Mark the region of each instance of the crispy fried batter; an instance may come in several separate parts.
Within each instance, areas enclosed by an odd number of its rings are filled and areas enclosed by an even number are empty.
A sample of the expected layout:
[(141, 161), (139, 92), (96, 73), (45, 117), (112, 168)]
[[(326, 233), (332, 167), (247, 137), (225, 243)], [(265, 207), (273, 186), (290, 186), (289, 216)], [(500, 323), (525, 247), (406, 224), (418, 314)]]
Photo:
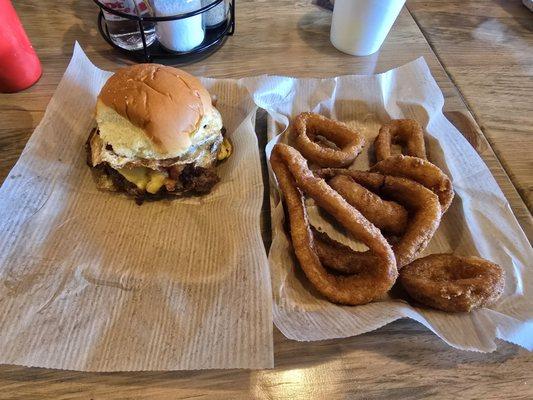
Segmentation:
[(406, 209), (396, 202), (384, 200), (380, 197), (355, 181), (350, 177), (346, 175), (339, 175), (329, 180), (328, 184), (340, 194), (347, 202), (358, 210), (371, 222), (380, 229), (386, 232), (396, 235), (401, 235), (407, 227), (408, 213)]
[[(499, 298), (504, 289), (504, 271), (497, 265), (477, 257), (459, 257), (452, 254), (436, 254), (413, 261), (427, 246), (438, 228), (443, 213), (449, 208), (454, 196), (452, 184), (448, 176), (436, 166), (427, 161), (422, 127), (414, 120), (395, 120), (383, 126), (375, 142), (377, 163), (368, 172), (341, 168), (351, 164), (361, 149), (363, 141), (343, 124), (312, 113), (303, 113), (298, 116), (292, 126), (295, 142), (302, 154), (288, 145), (278, 143), (273, 149), (270, 161), (282, 193), (289, 218), (292, 243), (299, 264), (312, 285), (331, 302), (351, 305), (364, 304), (382, 297), (393, 285), (399, 270), (401, 282), (411, 297), (423, 304), (441, 310), (455, 312), (468, 311), (491, 304)], [(309, 223), (304, 201), (304, 195), (313, 199), (317, 205), (329, 213), (354, 238), (369, 247), (369, 251), (357, 252), (311, 227)], [(391, 156), (391, 143), (401, 144), (408, 155)], [(304, 156), (314, 165), (329, 167), (310, 171)], [(379, 230), (390, 233), (390, 245)]]
[(391, 199), (403, 206), (409, 211), (410, 218), (405, 231), (397, 243), (393, 245), (398, 269), (411, 262), (421, 251), (425, 249), (439, 226), (442, 212), (437, 196), (431, 191), (415, 181), (400, 177), (388, 176), (372, 172), (341, 169), (324, 169), (316, 171), (316, 175), (329, 178), (339, 175), (345, 175), (350, 177), (356, 182), (370, 189), (374, 192), (386, 198)]
[(385, 176), (384, 184), (380, 191), (386, 196), (396, 201), (407, 208), (412, 216), (407, 228), (405, 232), (397, 243), (393, 247), (396, 257), (398, 271), (417, 257), (419, 253), (426, 248), (439, 226), (442, 212), (437, 196), (432, 192), (418, 183), (401, 177)]
[[(306, 160), (292, 147), (278, 143), (274, 148), (270, 160), (284, 198), (289, 215), (292, 243), (300, 265), (309, 280), (317, 290), (331, 301), (338, 303), (355, 305), (367, 303), (380, 297), (390, 289), (397, 277), (394, 255), (390, 246), (377, 228), (369, 222), (355, 209), (351, 206), (322, 179), (314, 176), (307, 166)], [(339, 276), (328, 273), (321, 263), (316, 250), (304, 203), (304, 199), (300, 190), (315, 200), (317, 204), (329, 213), (355, 237), (365, 243), (378, 261), (372, 268), (366, 268), (355, 275)]]
[(368, 268), (372, 268), (376, 265), (378, 261), (376, 257), (372, 255), (370, 251), (360, 252), (353, 251), (352, 249), (332, 239), (324, 233), (320, 232), (312, 228), (314, 238), (315, 248), (321, 262), (327, 267), (340, 273), (349, 274), (356, 274)]
[[(350, 128), (342, 122), (335, 121), (318, 114), (306, 112), (299, 115), (294, 119), (293, 128), (295, 145), (298, 150), (311, 162), (323, 167), (344, 167), (350, 165), (361, 151), (365, 143), (364, 138), (360, 133)], [(334, 143), (338, 148), (325, 147), (314, 141), (319, 136), (325, 137), (329, 141)]]
[(405, 267), (400, 274), (400, 280), (403, 286), (412, 298), (427, 306), (449, 312), (465, 312), (492, 304), (500, 297), (503, 291), (505, 278), (503, 269), (498, 265), (478, 257), (462, 257), (451, 254), (433, 254), (415, 261)]
[(437, 194), (443, 213), (448, 209), (452, 202), (454, 193), (451, 181), (445, 173), (436, 166), (428, 161), (421, 158), (399, 155), (388, 158), (375, 164), (370, 170), (374, 172), (378, 172), (382, 174), (407, 178), (416, 181)]
[(402, 144), (407, 155), (418, 157), (423, 159), (427, 158), (424, 140), (423, 131), (421, 127), (417, 121), (410, 119), (397, 119), (385, 124), (381, 127), (378, 135), (375, 140), (374, 145), (376, 160), (379, 162), (391, 156), (391, 144)]

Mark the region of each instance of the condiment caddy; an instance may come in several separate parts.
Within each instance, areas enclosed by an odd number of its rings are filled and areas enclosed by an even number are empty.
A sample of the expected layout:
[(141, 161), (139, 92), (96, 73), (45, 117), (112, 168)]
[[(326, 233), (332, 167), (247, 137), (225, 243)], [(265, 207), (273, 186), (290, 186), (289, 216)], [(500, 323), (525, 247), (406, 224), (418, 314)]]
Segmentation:
[(224, 44), (226, 37), (234, 34), (235, 26), (235, 0), (184, 0), (180, 1), (168, 0), (93, 0), (100, 9), (98, 17), (98, 28), (101, 35), (110, 45), (137, 60), (147, 62), (166, 59), (179, 63), (193, 62), (210, 54)]

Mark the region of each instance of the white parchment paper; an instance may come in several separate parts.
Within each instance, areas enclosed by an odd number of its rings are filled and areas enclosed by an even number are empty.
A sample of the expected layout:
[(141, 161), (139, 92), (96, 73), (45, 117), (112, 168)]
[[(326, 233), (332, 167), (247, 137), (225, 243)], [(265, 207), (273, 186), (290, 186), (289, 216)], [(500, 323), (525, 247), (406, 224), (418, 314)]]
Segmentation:
[[(328, 79), (299, 79), (263, 76), (236, 80), (201, 79), (218, 100), (218, 105), (235, 145), (235, 155), (219, 169), (222, 181), (210, 195), (201, 198), (136, 205), (131, 199), (98, 191), (86, 166), (83, 145), (94, 122), (93, 111), (97, 94), (110, 73), (95, 68), (76, 44), (73, 58), (42, 120), (0, 190), (0, 363), (93, 371), (197, 369), (210, 368), (264, 368), (273, 366), (272, 320), (288, 338), (305, 341), (352, 336), (378, 328), (398, 318), (409, 317), (423, 323), (451, 345), (463, 349), (486, 351), (494, 350), (496, 336), (532, 349), (531, 265), (532, 251), (498, 186), (477, 154), (442, 114), (443, 97), (422, 59), (384, 74), (373, 76), (350, 76)], [(292, 116), (309, 109), (356, 125), (371, 141), (382, 121), (403, 116), (415, 118), (426, 127), (430, 160), (448, 172), (453, 180), (457, 196), (427, 252), (452, 251), (462, 254), (478, 254), (502, 265), (508, 274), (504, 297), (494, 307), (469, 314), (454, 315), (414, 308), (397, 299), (356, 307), (340, 307), (327, 302), (312, 290), (296, 264), (282, 224), (283, 213), (274, 180), (270, 180), (273, 233), (269, 271), (260, 232), (259, 221), (263, 188), (254, 126), (257, 107), (265, 108), (271, 116), (269, 151)], [(356, 160), (356, 167), (367, 168), (368, 158), (366, 152)]]
[(203, 83), (218, 97), (218, 107), (235, 148), (233, 156), (218, 169), (222, 180), (210, 194), (202, 197), (146, 203), (138, 207), (131, 198), (97, 190), (85, 161), (84, 144), (93, 125), (96, 96), (111, 73), (95, 68), (77, 44), (72, 59), (40, 123), (0, 190), (0, 363), (91, 371), (118, 371), (223, 368), (267, 368), (273, 366), (272, 309), (269, 269), (260, 229), (260, 214), (263, 190), (259, 150), (254, 130), (256, 106), (248, 92), (238, 81), (204, 79)]
[(456, 195), (453, 204), (443, 218), (440, 228), (423, 255), (440, 252), (452, 252), (462, 255), (478, 255), (502, 265), (506, 272), (506, 287), (502, 298), (494, 306), (467, 314), (453, 314), (410, 306), (394, 290), (385, 301), (354, 307), (334, 305), (320, 296), (310, 285), (296, 263), (288, 236), (283, 228), (283, 211), (275, 181), (270, 171), (273, 240), (269, 255), (271, 268), (274, 304), (274, 323), (290, 339), (306, 341), (353, 336), (376, 329), (399, 318), (409, 317), (425, 325), (451, 346), (462, 349), (486, 352), (496, 349), (495, 338), (500, 338), (533, 349), (532, 248), (512, 213), (508, 203), (486, 165), (466, 140), (442, 114), (443, 96), (423, 58), (380, 75), (366, 76), (346, 76), (328, 79), (297, 79), (285, 77), (265, 77), (254, 81), (251, 91), (258, 106), (266, 109), (270, 116), (269, 141), (266, 151), (268, 157), (275, 142), (286, 141), (285, 135), (279, 135), (287, 126), (290, 118), (304, 111), (313, 111), (348, 123), (358, 128), (368, 138), (365, 152), (358, 157), (353, 167), (363, 169), (369, 167), (368, 150), (382, 123), (392, 118), (414, 118), (425, 127), (429, 159), (452, 177)]

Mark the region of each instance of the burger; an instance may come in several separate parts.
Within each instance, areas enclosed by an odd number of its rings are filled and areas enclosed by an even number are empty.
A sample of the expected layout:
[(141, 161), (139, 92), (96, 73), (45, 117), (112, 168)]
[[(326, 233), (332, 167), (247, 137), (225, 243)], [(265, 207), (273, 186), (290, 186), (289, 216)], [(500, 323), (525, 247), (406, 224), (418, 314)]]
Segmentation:
[(89, 166), (93, 169), (99, 189), (128, 193), (139, 201), (189, 194), (207, 194), (219, 180), (215, 168), (218, 163), (229, 156), (231, 149), (230, 142), (225, 138), (221, 115), (212, 103), (210, 94), (195, 77), (179, 69), (156, 64), (139, 64), (118, 70), (106, 83), (97, 98), (96, 111), (96, 127), (90, 134), (86, 144)]

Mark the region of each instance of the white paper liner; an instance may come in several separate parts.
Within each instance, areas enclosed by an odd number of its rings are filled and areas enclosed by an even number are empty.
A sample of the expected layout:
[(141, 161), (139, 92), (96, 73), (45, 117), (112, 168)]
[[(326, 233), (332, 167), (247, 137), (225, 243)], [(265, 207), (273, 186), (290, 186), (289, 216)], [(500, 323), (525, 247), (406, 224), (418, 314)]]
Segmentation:
[[(161, 370), (219, 368), (261, 368), (273, 366), (270, 289), (274, 300), (274, 323), (288, 338), (305, 341), (352, 336), (373, 330), (404, 316), (419, 321), (456, 348), (480, 351), (494, 351), (496, 336), (532, 350), (531, 264), (532, 250), (489, 170), (463, 137), (442, 115), (443, 98), (423, 58), (381, 75), (312, 79), (262, 76), (237, 80), (202, 79), (203, 83), (219, 98), (219, 107), (236, 144), (236, 154), (221, 168), (222, 184), (209, 196), (172, 203), (154, 203), (139, 208), (130, 200), (97, 191), (84, 161), (83, 143), (93, 122), (94, 99), (109, 74), (94, 67), (76, 44), (73, 58), (42, 120), (0, 191), (0, 363), (94, 371)], [(282, 224), (283, 212), (270, 170), (273, 241), (270, 251), (270, 277), (260, 236), (259, 224), (262, 190), (257, 143), (253, 132), (257, 105), (267, 110), (271, 116), (267, 154), (292, 115), (311, 110), (354, 124), (371, 140), (382, 121), (403, 116), (418, 119), (428, 130), (430, 159), (452, 176), (457, 196), (426, 253), (452, 250), (459, 254), (478, 254), (502, 265), (508, 274), (504, 296), (495, 306), (468, 314), (449, 314), (413, 307), (397, 299), (356, 307), (336, 306), (322, 299), (310, 286), (296, 264)], [(356, 160), (355, 167), (364, 169), (369, 162), (365, 152)]]
[(224, 368), (267, 368), (273, 366), (272, 304), (268, 264), (260, 229), (260, 218), (263, 190), (259, 150), (254, 130), (256, 106), (240, 81), (203, 79), (203, 83), (216, 95), (225, 126), (235, 146), (234, 155), (217, 169), (222, 180), (208, 196), (170, 201), (149, 202), (138, 207), (131, 198), (97, 190), (85, 161), (84, 144), (94, 123), (94, 108), (100, 88), (111, 74), (94, 67), (77, 44), (72, 59), (40, 123), (0, 190), (0, 363), (88, 371), (116, 371)]
[(425, 128), (429, 159), (452, 177), (456, 196), (451, 207), (445, 215), (436, 235), (422, 255), (443, 252), (453, 252), (459, 255), (478, 255), (502, 265), (506, 272), (506, 286), (502, 298), (492, 307), (467, 313), (453, 314), (411, 306), (396, 296), (389, 296), (382, 301), (355, 307), (334, 305), (321, 297), (309, 284), (294, 258), (290, 242), (283, 228), (284, 215), (275, 180), (270, 170), (272, 226), (273, 239), (269, 254), (274, 300), (274, 322), (287, 338), (303, 341), (319, 340), (352, 336), (376, 329), (399, 318), (411, 318), (425, 325), (451, 346), (461, 349), (488, 352), (496, 349), (495, 338), (500, 338), (533, 350), (532, 265), (533, 251), (495, 180), (481, 158), (466, 140), (442, 114), (444, 99), (424, 60), (420, 58), (408, 64), (382, 74), (367, 76), (345, 76), (327, 79), (299, 79), (284, 77), (265, 77), (254, 82), (251, 91), (257, 104), (269, 113), (269, 141), (266, 151), (268, 157), (276, 141), (286, 141), (285, 135), (279, 135), (287, 126), (290, 117), (304, 111), (313, 111), (354, 125), (362, 131), (368, 140), (366, 148), (356, 161), (354, 167), (364, 169), (368, 168), (368, 148), (377, 134), (380, 124), (392, 118), (414, 118)]

